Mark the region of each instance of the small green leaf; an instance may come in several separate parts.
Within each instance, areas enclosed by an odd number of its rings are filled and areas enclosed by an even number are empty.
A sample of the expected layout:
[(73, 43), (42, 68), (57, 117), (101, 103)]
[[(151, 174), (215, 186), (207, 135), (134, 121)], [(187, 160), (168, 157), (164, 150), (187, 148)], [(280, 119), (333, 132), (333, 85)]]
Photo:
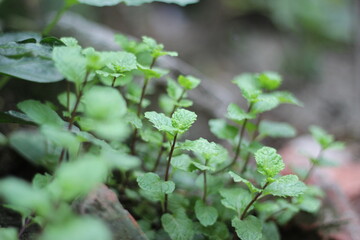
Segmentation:
[(192, 160), (189, 156), (185, 154), (181, 154), (181, 155), (173, 157), (171, 161), (172, 168), (173, 167), (187, 172), (190, 171), (190, 167), (193, 161)]
[(188, 75), (187, 76), (179, 75), (178, 79), (178, 83), (184, 88), (188, 90), (191, 90), (195, 88), (200, 84), (201, 80), (192, 76)]
[(123, 0), (76, 0), (80, 3), (81, 3), (89, 5), (101, 7), (104, 6), (110, 6), (117, 5), (119, 3), (125, 1)]
[(263, 193), (265, 195), (270, 194), (275, 196), (286, 197), (291, 197), (298, 196), (302, 194), (306, 191), (306, 185), (302, 182), (300, 181), (296, 175), (287, 175), (279, 178), (274, 181), (274, 182), (267, 186)]
[(228, 118), (236, 122), (239, 122), (246, 119), (252, 119), (256, 117), (256, 115), (251, 113), (248, 113), (235, 104), (233, 103), (232, 103), (228, 106), (227, 111), (227, 118)]
[(224, 162), (228, 157), (226, 149), (221, 146), (220, 145), (213, 142), (208, 142), (207, 140), (203, 138), (199, 138), (199, 139), (193, 141), (187, 140), (183, 143), (179, 145), (179, 147), (185, 150), (193, 151), (194, 152), (200, 154), (203, 158), (209, 162), (209, 165), (214, 164), (218, 164)]
[(173, 192), (175, 188), (175, 186), (174, 182), (170, 181), (162, 181), (158, 175), (150, 172), (138, 177), (137, 180), (139, 187), (147, 192), (155, 198), (158, 199), (163, 199), (161, 198), (165, 195), (163, 194), (169, 194)]
[(186, 240), (193, 239), (194, 233), (193, 225), (191, 220), (186, 216), (185, 211), (177, 211), (174, 215), (168, 214), (164, 214), (161, 218), (161, 222), (164, 229), (169, 235), (172, 240)]
[(220, 195), (221, 195), (223, 199), (221, 201), (222, 205), (237, 212), (238, 215), (241, 216), (240, 215), (244, 210), (248, 204), (252, 199), (250, 192), (244, 189), (240, 188), (235, 188), (231, 189), (224, 189), (220, 190)]
[(43, 190), (33, 188), (30, 184), (24, 181), (17, 178), (11, 177), (0, 180), (0, 195), (5, 201), (7, 203), (21, 209), (21, 208), (28, 209), (34, 211), (38, 214), (43, 215), (41, 216), (48, 214), (50, 210), (50, 202), (49, 197)]
[(247, 186), (249, 189), (251, 193), (261, 192), (261, 190), (257, 188), (249, 181), (241, 177), (235, 173), (231, 171), (229, 173), (232, 178), (233, 178), (234, 182), (242, 182), (247, 185)]
[(17, 105), (20, 110), (24, 112), (27, 116), (35, 122), (40, 125), (49, 125), (64, 126), (64, 121), (59, 117), (55, 111), (51, 109), (48, 105), (42, 104), (41, 102), (33, 100), (28, 100), (21, 102)]
[(85, 115), (90, 118), (98, 120), (111, 119), (121, 118), (127, 113), (127, 109), (126, 102), (121, 95), (116, 89), (110, 87), (98, 86), (93, 86), (90, 90), (86, 92), (83, 98), (83, 102), (85, 106)]
[(172, 126), (172, 123), (170, 118), (166, 116), (162, 113), (157, 113), (153, 111), (151, 112), (146, 112), (145, 114), (145, 118), (147, 118), (153, 125), (156, 128), (160, 131), (169, 132), (167, 133), (173, 134), (177, 129)]
[(66, 79), (75, 83), (78, 85), (84, 81), (86, 76), (87, 66), (87, 61), (85, 57), (81, 53), (81, 47), (66, 47), (62, 46), (60, 47), (55, 47), (53, 50), (53, 59), (57, 68)]
[(323, 149), (327, 149), (328, 148), (335, 142), (334, 137), (334, 136), (329, 134), (324, 130), (321, 128), (317, 126), (310, 126), (310, 128), (309, 129), (314, 139), (320, 144)]
[(33, 179), (32, 182), (32, 186), (36, 189), (42, 189), (46, 187), (52, 180), (52, 176), (46, 173), (44, 174), (37, 173)]
[(240, 238), (243, 240), (260, 240), (262, 237), (262, 224), (260, 220), (254, 216), (250, 215), (243, 220), (241, 220), (238, 218), (234, 218), (232, 221), (232, 225), (235, 229), (238, 236)]
[(53, 183), (55, 185), (59, 195), (62, 199), (67, 200), (72, 200), (78, 197), (86, 194), (96, 187), (99, 184), (105, 181), (108, 170), (106, 164), (103, 159), (99, 159), (93, 156), (85, 156), (73, 162), (67, 162), (62, 164), (55, 174), (55, 179)]
[(263, 227), (262, 231), (263, 235), (262, 240), (281, 240), (280, 234), (277, 226), (274, 222), (270, 221), (263, 223)]
[(272, 109), (276, 108), (279, 104), (279, 102), (277, 98), (269, 94), (261, 94), (257, 99), (252, 108), (251, 111), (252, 114), (257, 114), (272, 110)]
[(192, 125), (196, 120), (197, 116), (194, 112), (189, 111), (185, 109), (177, 109), (172, 116), (171, 119), (172, 126), (177, 129), (177, 132), (182, 133), (186, 132)]
[(229, 232), (228, 228), (226, 224), (222, 222), (217, 222), (213, 225), (205, 228), (204, 226), (201, 230), (201, 233), (205, 235), (209, 240), (218, 240), (229, 239)]
[(180, 97), (182, 93), (182, 89), (174, 80), (170, 79), (168, 79), (167, 89), (167, 93), (169, 97), (175, 101), (177, 101)]
[(236, 128), (236, 127), (226, 123), (227, 122), (223, 119), (211, 119), (213, 120), (209, 120), (210, 131), (216, 136), (221, 139), (227, 139), (231, 140), (235, 138), (238, 133), (238, 128)]
[(0, 228), (0, 239), (5, 240), (18, 240), (18, 234), (16, 229), (14, 228)]
[(303, 106), (303, 103), (296, 98), (292, 93), (285, 91), (274, 91), (276, 92), (272, 92), (271, 95), (277, 98), (279, 102), (279, 103), (283, 103), (292, 104), (299, 106)]
[(296, 130), (290, 125), (286, 123), (269, 121), (264, 120), (263, 122), (262, 120), (259, 126), (259, 133), (261, 137), (267, 137), (267, 136), (275, 138), (287, 138), (294, 137), (296, 134)]
[(38, 240), (64, 240), (73, 239), (75, 235), (77, 240), (112, 240), (112, 235), (110, 231), (106, 225), (101, 221), (95, 218), (87, 217), (79, 217), (77, 218), (72, 218), (60, 224), (49, 224), (44, 230)]
[(276, 153), (276, 149), (269, 147), (263, 147), (255, 153), (255, 157), (258, 169), (258, 172), (269, 178), (272, 178), (276, 176), (279, 172), (283, 170), (285, 166), (283, 161), (280, 155)]
[(197, 200), (195, 206), (195, 213), (197, 218), (204, 227), (205, 225), (205, 227), (213, 225), (216, 221), (218, 217), (218, 213), (216, 209), (216, 208), (209, 206), (205, 205), (202, 200)]
[(102, 159), (106, 160), (106, 161), (111, 169), (116, 169), (120, 170), (124, 172), (133, 169), (137, 168), (140, 164), (140, 160), (139, 158), (135, 156), (129, 155), (121, 151), (108, 148), (104, 148), (103, 150), (102, 148), (101, 155)]
[(172, 3), (177, 4), (181, 6), (185, 6), (186, 5), (195, 3), (199, 1), (200, 0), (123, 0), (127, 5), (132, 6), (137, 6), (146, 3), (159, 2), (168, 3)]
[(274, 90), (278, 88), (281, 84), (282, 82), (282, 78), (278, 73), (272, 72), (263, 72), (257, 76), (258, 79), (261, 87), (267, 90)]
[(141, 120), (137, 115), (136, 113), (128, 111), (125, 117), (125, 118), (128, 122), (132, 124), (135, 128), (140, 129), (141, 129), (143, 125)]

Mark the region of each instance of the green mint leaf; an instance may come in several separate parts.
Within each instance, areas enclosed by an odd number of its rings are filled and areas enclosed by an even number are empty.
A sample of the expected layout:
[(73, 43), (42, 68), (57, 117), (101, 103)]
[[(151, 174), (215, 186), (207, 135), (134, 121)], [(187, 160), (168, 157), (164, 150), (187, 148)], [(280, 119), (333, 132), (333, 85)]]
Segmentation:
[(174, 134), (177, 130), (177, 129), (173, 127), (171, 119), (163, 114), (164, 113), (157, 113), (153, 111), (149, 112), (145, 112), (145, 118), (146, 118), (152, 123), (154, 127), (160, 131), (166, 132), (172, 134)]
[(174, 168), (188, 172), (191, 171), (190, 167), (193, 162), (189, 155), (183, 154), (181, 154), (181, 155), (173, 157), (171, 161), (171, 164)]
[(262, 120), (259, 126), (259, 133), (260, 137), (264, 137), (283, 138), (290, 138), (295, 136), (296, 134), (296, 129), (294, 128), (290, 125), (286, 123), (269, 121), (264, 120), (263, 122)]
[(235, 173), (231, 171), (229, 173), (232, 178), (233, 178), (234, 182), (242, 182), (247, 185), (247, 186), (252, 194), (253, 193), (261, 192), (261, 190), (257, 188), (249, 181), (241, 177)]
[(46, 192), (42, 191), (43, 190), (33, 188), (30, 184), (24, 181), (17, 178), (11, 177), (1, 179), (0, 184), (0, 194), (1, 198), (5, 200), (5, 202), (17, 208), (22, 212), (26, 212), (25, 210), (35, 211), (38, 214), (43, 216), (49, 213), (51, 207), (50, 205), (50, 201), (49, 197)]
[(282, 82), (282, 78), (278, 73), (272, 72), (263, 72), (257, 76), (257, 78), (260, 84), (261, 88), (263, 88), (267, 90), (274, 90), (278, 88), (281, 84)]
[(81, 47), (66, 47), (62, 46), (60, 47), (55, 47), (53, 50), (53, 58), (56, 67), (63, 76), (68, 80), (78, 85), (84, 81), (86, 76), (87, 66), (87, 61), (85, 57), (81, 53)]
[(151, 79), (154, 78), (160, 78), (167, 74), (170, 71), (162, 69), (158, 68), (150, 68), (143, 66), (139, 64), (138, 65), (138, 69), (144, 74), (145, 78)]
[(169, 235), (172, 240), (180, 240), (193, 239), (194, 233), (193, 224), (191, 220), (186, 216), (185, 211), (177, 211), (174, 215), (168, 214), (164, 214), (161, 218), (161, 222), (164, 229)]
[(248, 113), (242, 109), (237, 105), (233, 103), (232, 103), (228, 106), (227, 111), (227, 118), (228, 118), (238, 123), (245, 119), (252, 119), (256, 117), (256, 115), (251, 113)]
[(275, 196), (286, 197), (294, 197), (298, 196), (302, 194), (306, 191), (306, 185), (302, 182), (300, 181), (296, 175), (287, 175), (279, 178), (274, 181), (274, 182), (267, 186), (263, 193), (265, 195), (270, 194)]
[(211, 119), (213, 120), (209, 120), (210, 131), (216, 136), (221, 139), (227, 139), (231, 140), (235, 138), (238, 133), (238, 128), (236, 128), (236, 127), (226, 123), (227, 122), (223, 119)]
[(177, 101), (180, 97), (182, 93), (182, 89), (174, 80), (170, 79), (168, 79), (167, 89), (167, 93), (169, 97), (175, 101)]
[(238, 219), (240, 218), (235, 217), (232, 221), (232, 225), (235, 229), (238, 237), (243, 240), (260, 240), (262, 237), (262, 224), (260, 220), (254, 216), (250, 215), (243, 220)]
[(197, 218), (204, 227), (205, 225), (205, 227), (213, 225), (216, 221), (218, 217), (218, 213), (216, 209), (216, 208), (209, 206), (205, 205), (202, 200), (197, 200), (195, 206), (195, 214)]
[(273, 178), (274, 177), (281, 171), (285, 168), (285, 166), (281, 156), (277, 154), (275, 149), (270, 147), (263, 147), (255, 153), (255, 157), (258, 169), (258, 172), (269, 178)]
[(143, 125), (141, 120), (137, 115), (136, 113), (132, 112), (128, 111), (125, 117), (125, 120), (132, 124), (135, 128), (140, 129), (141, 129)]
[(154, 131), (151, 129), (145, 128), (147, 129), (142, 128), (141, 130), (140, 128), (140, 134), (142, 139), (146, 142), (148, 142), (156, 144), (157, 146), (161, 146), (163, 144), (162, 135), (162, 134), (156, 131)]
[(46, 173), (44, 174), (37, 173), (34, 177), (32, 181), (32, 186), (36, 189), (42, 189), (46, 187), (52, 180), (52, 176)]
[(0, 228), (0, 239), (5, 240), (18, 240), (18, 233), (16, 229), (14, 228)]
[(100, 52), (101, 62), (106, 63), (107, 63), (106, 66), (111, 70), (114, 72), (118, 73), (122, 73), (137, 69), (137, 62), (136, 57), (134, 54), (126, 52)]
[(218, 240), (229, 239), (229, 232), (228, 228), (226, 224), (222, 222), (217, 222), (213, 225), (208, 227), (205, 227), (201, 228), (201, 233), (205, 235), (209, 240)]
[(126, 102), (124, 99), (116, 89), (110, 87), (100, 86), (94, 86), (84, 94), (83, 101), (85, 108), (84, 114), (88, 117), (97, 120), (103, 120), (121, 118), (127, 113), (127, 109)]
[(117, 5), (119, 3), (125, 1), (123, 0), (76, 0), (80, 3), (81, 3), (85, 4), (99, 7), (106, 6), (110, 6)]
[(159, 2), (168, 3), (172, 3), (177, 4), (181, 6), (184, 6), (190, 4), (196, 3), (200, 0), (123, 0), (127, 5), (132, 6), (137, 6), (146, 3)]
[(48, 105), (42, 104), (41, 102), (34, 100), (28, 100), (21, 102), (17, 105), (20, 110), (26, 114), (29, 118), (35, 122), (40, 125), (49, 125), (64, 126), (64, 121), (59, 117), (55, 111), (51, 109)]
[(187, 76), (179, 75), (178, 79), (178, 83), (184, 88), (188, 90), (191, 90), (195, 88), (200, 84), (201, 80), (192, 76), (188, 75)]
[(309, 130), (315, 140), (320, 144), (323, 149), (327, 149), (334, 141), (334, 136), (329, 134), (324, 130), (321, 128), (317, 126), (310, 126)]
[[(9, 137), (10, 146), (26, 159), (35, 165), (40, 165), (45, 167), (49, 169), (53, 169), (57, 164), (58, 156), (59, 152), (52, 152), (48, 149), (52, 149), (50, 147), (45, 145), (45, 143), (48, 140), (38, 131), (27, 131), (23, 130), (21, 131), (16, 131), (12, 133)], [(31, 138), (28, 136), (31, 135)]]
[(181, 108), (189, 107), (193, 105), (193, 101), (192, 101), (188, 99), (183, 99), (179, 102), (177, 102), (174, 104), (178, 107), (183, 107)]
[(172, 56), (178, 56), (177, 52), (172, 52), (164, 51), (164, 45), (162, 44), (158, 44), (154, 39), (149, 37), (143, 36), (142, 39), (142, 41), (149, 49), (153, 58), (155, 59), (161, 56), (167, 55)]
[(106, 161), (111, 169), (117, 169), (124, 172), (133, 169), (140, 166), (140, 160), (139, 158), (135, 156), (129, 155), (121, 151), (114, 150), (110, 148), (103, 148), (101, 152), (101, 155), (102, 159), (106, 160)]
[(77, 218), (71, 218), (63, 224), (49, 224), (44, 230), (38, 240), (61, 240), (72, 239), (75, 235), (77, 240), (101, 239), (102, 240), (112, 240), (112, 235), (110, 231), (106, 225), (100, 220), (95, 218), (87, 217), (79, 217)]
[(213, 142), (209, 142), (205, 139), (204, 138), (200, 138), (198, 139), (193, 141), (187, 140), (183, 143), (179, 145), (180, 148), (185, 150), (192, 151), (196, 153), (201, 155), (205, 160), (207, 160), (209, 165), (218, 164), (224, 162), (228, 157), (226, 149), (221, 146), (220, 145)]
[(263, 223), (263, 227), (262, 231), (263, 235), (262, 240), (281, 240), (280, 234), (277, 226), (274, 222), (270, 221)]
[(269, 94), (262, 94), (260, 95), (259, 95), (252, 107), (251, 112), (253, 114), (257, 114), (272, 110), (272, 109), (276, 108), (279, 104), (279, 102), (277, 98)]
[(235, 188), (231, 189), (221, 189), (220, 191), (220, 195), (221, 195), (223, 199), (221, 201), (222, 205), (226, 207), (227, 208), (234, 210), (239, 216), (244, 210), (248, 204), (252, 199), (250, 192), (244, 189), (240, 188)]
[(197, 116), (195, 113), (185, 109), (177, 109), (174, 113), (171, 118), (171, 123), (174, 128), (177, 129), (177, 132), (182, 133), (186, 132), (192, 125), (196, 120)]
[(175, 188), (175, 186), (174, 182), (170, 181), (165, 181), (161, 180), (159, 176), (157, 174), (153, 173), (147, 173), (143, 175), (138, 177), (137, 180), (139, 187), (155, 198), (158, 199), (162, 199), (164, 196), (164, 194), (169, 194), (173, 192)]
[(295, 105), (303, 107), (303, 103), (296, 98), (292, 93), (285, 91), (274, 91), (276, 92), (272, 92), (271, 95), (277, 98), (280, 104), (281, 103), (293, 104)]
[[(71, 47), (80, 47), (80, 45), (79, 45), (77, 40), (75, 38), (71, 37), (63, 37), (60, 39), (66, 46)], [(78, 0), (74, 0), (76, 1)]]
[(59, 198), (66, 200), (72, 200), (77, 197), (85, 195), (101, 183), (105, 181), (108, 169), (105, 161), (89, 155), (90, 156), (84, 156), (76, 161), (63, 163), (58, 169), (55, 174), (54, 187), (59, 194)]

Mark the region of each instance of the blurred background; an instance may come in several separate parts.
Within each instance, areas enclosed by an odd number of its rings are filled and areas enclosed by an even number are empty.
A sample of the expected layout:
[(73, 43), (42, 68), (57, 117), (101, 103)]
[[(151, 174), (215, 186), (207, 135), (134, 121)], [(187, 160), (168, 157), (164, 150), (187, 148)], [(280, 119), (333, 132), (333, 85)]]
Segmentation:
[[(298, 1), (278, 0), (201, 0), (196, 4), (181, 7), (173, 4), (154, 3), (132, 8), (123, 4), (112, 7), (97, 8), (85, 5), (78, 5), (70, 9), (71, 15), (65, 15), (59, 25), (52, 33), (60, 36), (69, 33), (68, 28), (72, 28), (71, 34), (79, 34), (83, 31), (91, 32), (91, 36), (82, 38), (82, 45), (96, 45), (94, 41), (102, 41), (110, 29), (136, 37), (147, 35), (152, 37), (164, 44), (166, 49), (179, 52), (179, 58), (190, 65), (212, 86), (211, 90), (225, 105), (212, 107), (225, 114), (227, 104), (242, 101), (239, 90), (230, 82), (235, 76), (245, 72), (278, 71), (284, 78), (283, 89), (292, 91), (304, 104), (304, 108), (289, 106), (283, 106), (269, 116), (275, 120), (289, 121), (302, 133), (307, 132), (307, 127), (312, 124), (320, 125), (343, 140), (354, 141), (360, 139), (360, 73), (360, 59), (359, 0), (304, 0)], [(0, 31), (30, 30), (41, 31), (51, 15), (62, 6), (63, 2), (59, 0), (0, 0)], [(49, 86), (35, 86), (31, 83), (18, 83), (10, 83), (3, 91), (6, 95), (6, 88), (17, 87), (17, 91), (22, 94), (21, 98), (34, 97), (44, 91), (47, 96)], [(103, 25), (88, 25), (71, 20), (75, 16)], [(57, 84), (53, 84), (53, 89), (57, 89)]]

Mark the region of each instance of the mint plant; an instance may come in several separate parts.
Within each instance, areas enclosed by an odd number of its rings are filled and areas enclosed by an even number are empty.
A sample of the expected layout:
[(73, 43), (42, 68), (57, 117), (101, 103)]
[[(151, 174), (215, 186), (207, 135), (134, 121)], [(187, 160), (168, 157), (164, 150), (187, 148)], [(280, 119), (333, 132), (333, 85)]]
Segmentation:
[[(73, 203), (81, 200), (101, 184), (106, 184), (116, 192), (124, 205), (135, 218), (149, 239), (191, 240), (196, 239), (230, 239), (236, 237), (246, 240), (280, 238), (278, 228), (290, 221), (294, 215), (302, 211), (316, 213), (320, 206), (322, 193), (315, 187), (306, 185), (295, 175), (280, 175), (285, 166), (281, 157), (274, 148), (262, 145), (265, 138), (287, 138), (295, 136), (297, 130), (287, 123), (265, 120), (265, 113), (283, 104), (303, 105), (291, 93), (279, 90), (283, 79), (275, 72), (247, 73), (237, 76), (233, 81), (239, 88), (247, 106), (241, 108), (241, 103), (232, 103), (228, 106), (226, 119), (213, 119), (209, 121), (210, 130), (217, 137), (225, 141), (226, 146), (202, 138), (191, 140), (190, 129), (197, 118), (197, 114), (184, 108), (191, 107), (193, 103), (187, 96), (188, 91), (195, 89), (200, 83), (200, 79), (189, 75), (177, 75), (176, 81), (168, 77), (166, 92), (158, 98), (158, 103), (151, 103), (146, 97), (154, 82), (167, 76), (170, 70), (158, 68), (156, 62), (159, 57), (167, 55), (176, 58), (177, 53), (164, 50), (164, 46), (148, 36), (138, 42), (118, 33), (114, 38), (122, 50), (114, 51), (98, 51), (92, 47), (84, 48), (72, 37), (55, 38), (45, 37), (37, 33), (11, 33), (0, 36), (0, 73), (4, 75), (42, 83), (64, 80), (64, 87), (57, 97), (58, 103), (43, 102), (31, 99), (17, 103), (17, 109), (0, 113), (0, 122), (5, 123), (17, 123), (25, 127), (6, 135), (0, 135), (0, 143), (12, 148), (33, 164), (43, 167), (47, 172), (35, 174), (31, 183), (16, 177), (7, 177), (0, 180), (0, 195), (5, 207), (20, 213), (23, 225), (0, 229), (0, 239), (24, 239), (24, 234), (32, 224), (41, 229), (33, 233), (32, 239), (48, 240), (83, 239), (105, 240), (113, 238), (112, 233), (103, 220), (92, 216), (78, 214), (73, 208)], [(111, 0), (105, 1), (91, 0), (67, 0), (54, 19), (44, 31), (44, 35), (48, 34), (67, 8), (80, 3), (98, 6), (113, 5), (123, 2), (129, 5), (139, 5), (153, 0)], [(312, 127), (311, 132), (322, 148), (319, 156), (311, 160), (313, 165), (304, 180), (308, 178), (314, 167), (323, 163), (323, 151), (340, 145), (333, 137), (320, 128)], [(162, 0), (182, 5), (196, 1)], [(160, 161), (166, 153), (167, 161)]]

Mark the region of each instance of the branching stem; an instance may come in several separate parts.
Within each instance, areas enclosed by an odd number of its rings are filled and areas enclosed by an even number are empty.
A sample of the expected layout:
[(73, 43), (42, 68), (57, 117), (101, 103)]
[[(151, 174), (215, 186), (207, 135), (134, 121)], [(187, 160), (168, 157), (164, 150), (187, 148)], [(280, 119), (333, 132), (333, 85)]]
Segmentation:
[[(234, 165), (235, 164), (237, 160), (240, 155), (241, 151), (241, 146), (245, 131), (248, 120), (249, 119), (244, 119), (243, 123), (241, 126), (239, 138), (239, 141), (236, 147), (235, 154), (233, 158), (233, 159), (230, 164), (219, 170), (214, 173), (216, 174), (222, 172), (227, 169)], [(251, 111), (253, 104), (251, 103), (248, 108), (247, 111), (248, 114)]]
[(257, 193), (254, 197), (249, 203), (244, 210), (240, 218), (240, 220), (243, 220), (246, 216), (248, 212), (248, 211), (250, 208), (258, 199), (262, 194), (264, 189), (271, 183), (267, 182), (266, 183), (262, 188), (262, 191)]
[[(175, 148), (177, 137), (178, 134), (176, 133), (173, 140), (169, 154), (167, 164), (165, 175), (165, 181), (168, 181), (169, 179), (170, 168), (172, 156)], [(169, 195), (165, 194), (164, 209), (165, 213), (167, 212), (168, 208), (168, 196)]]
[[(311, 163), (311, 166), (308, 171), (303, 180), (304, 182), (308, 180), (310, 177), (315, 168), (315, 164), (313, 163)], [(324, 149), (321, 149), (318, 154), (316, 158), (317, 159), (318, 159), (322, 156), (323, 150)]]
[(48, 35), (58, 22), (66, 11), (69, 9), (69, 5), (68, 7), (65, 3), (64, 6), (58, 10), (56, 14), (49, 24), (45, 27), (42, 33), (44, 36)]
[[(78, 94), (77, 95), (76, 101), (74, 107), (71, 112), (70, 117), (68, 128), (69, 131), (71, 131), (75, 120), (77, 110), (80, 103), (81, 97), (83, 96), (83, 92), (88, 80), (89, 72), (87, 72), (85, 76), (84, 82), (83, 83), (80, 89)], [(58, 163), (60, 164), (62, 162), (66, 152), (67, 151), (63, 148), (59, 157)]]

